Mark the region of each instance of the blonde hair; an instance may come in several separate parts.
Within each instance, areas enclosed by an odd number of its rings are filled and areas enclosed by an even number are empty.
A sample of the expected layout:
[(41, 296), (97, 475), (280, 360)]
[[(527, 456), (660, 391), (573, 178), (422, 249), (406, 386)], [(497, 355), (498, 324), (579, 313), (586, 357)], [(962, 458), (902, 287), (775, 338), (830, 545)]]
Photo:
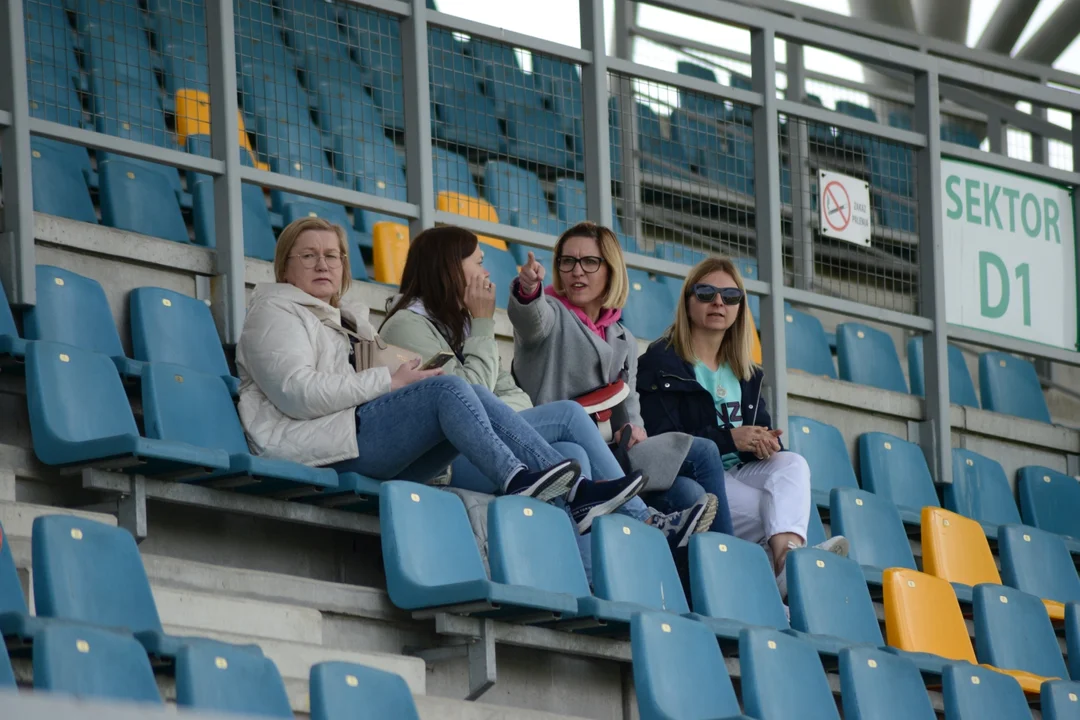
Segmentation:
[(558, 295), (566, 295), (558, 266), (564, 244), (572, 237), (586, 237), (597, 241), (601, 255), (608, 266), (609, 272), (608, 284), (602, 303), (602, 308), (623, 309), (628, 298), (629, 284), (625, 262), (619, 242), (614, 232), (608, 228), (591, 222), (581, 222), (571, 227), (562, 234), (555, 245), (552, 264), (552, 286)]
[(746, 300), (744, 283), (735, 263), (724, 257), (710, 257), (695, 265), (687, 275), (682, 287), (681, 301), (677, 307), (674, 323), (665, 335), (668, 343), (685, 362), (693, 363), (698, 360), (693, 350), (692, 333), (688, 309), (693, 286), (701, 282), (704, 277), (717, 272), (728, 273), (735, 281), (737, 286), (744, 294), (735, 322), (725, 333), (715, 359), (720, 364), (728, 364), (735, 376), (744, 381), (750, 379), (755, 368), (752, 358), (753, 336), (753, 327), (748, 317), (749, 311)]
[(336, 233), (342, 260), (342, 277), (340, 289), (332, 298), (329, 304), (337, 308), (341, 297), (348, 291), (351, 284), (351, 269), (346, 231), (341, 227), (319, 217), (305, 217), (294, 221), (283, 229), (278, 238), (273, 262), (276, 282), (284, 284), (287, 262), (297, 240), (305, 231), (330, 231)]

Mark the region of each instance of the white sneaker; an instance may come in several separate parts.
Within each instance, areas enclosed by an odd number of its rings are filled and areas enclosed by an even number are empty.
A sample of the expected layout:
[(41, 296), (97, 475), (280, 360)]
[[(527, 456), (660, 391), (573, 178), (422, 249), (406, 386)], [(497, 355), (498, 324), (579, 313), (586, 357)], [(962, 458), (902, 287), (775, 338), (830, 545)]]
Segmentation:
[[(847, 557), (850, 549), (850, 544), (848, 540), (842, 536), (835, 536), (815, 546), (815, 548), (836, 554), (842, 557)], [(776, 576), (777, 585), (782, 599), (787, 599), (786, 560), (785, 556), (785, 566)], [(788, 542), (789, 551), (803, 547), (802, 545), (794, 542)]]

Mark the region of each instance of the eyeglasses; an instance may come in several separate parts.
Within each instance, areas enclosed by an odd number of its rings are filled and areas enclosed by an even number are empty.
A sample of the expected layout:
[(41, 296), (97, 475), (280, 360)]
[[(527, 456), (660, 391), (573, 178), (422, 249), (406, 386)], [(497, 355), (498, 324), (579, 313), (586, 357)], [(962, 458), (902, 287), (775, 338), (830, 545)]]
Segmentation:
[(573, 272), (576, 265), (580, 264), (582, 269), (586, 273), (591, 274), (597, 272), (604, 261), (603, 257), (593, 256), (586, 256), (578, 258), (564, 255), (559, 257), (557, 261), (558, 269), (562, 272), (568, 273)]
[(298, 258), (303, 268), (308, 269), (314, 269), (318, 264), (320, 258), (324, 260), (328, 268), (333, 269), (341, 268), (343, 259), (341, 254), (336, 252), (330, 252), (322, 255), (312, 252), (304, 252), (304, 253), (289, 255), (288, 258)]
[(733, 306), (740, 304), (744, 296), (744, 292), (736, 287), (719, 288), (706, 284), (700, 283), (692, 286), (687, 295), (696, 297), (698, 301), (706, 304), (712, 303), (718, 294), (725, 305)]

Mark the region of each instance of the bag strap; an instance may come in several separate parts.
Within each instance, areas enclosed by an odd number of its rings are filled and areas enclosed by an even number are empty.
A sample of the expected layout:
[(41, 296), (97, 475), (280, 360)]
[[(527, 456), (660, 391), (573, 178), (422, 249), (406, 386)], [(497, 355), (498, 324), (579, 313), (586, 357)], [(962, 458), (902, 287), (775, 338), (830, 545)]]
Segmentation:
[(610, 446), (610, 448), (620, 467), (628, 474), (633, 471), (629, 456), (629, 447), (632, 437), (632, 432), (627, 431), (628, 425), (624, 425), (621, 430), (621, 434), (619, 442)]

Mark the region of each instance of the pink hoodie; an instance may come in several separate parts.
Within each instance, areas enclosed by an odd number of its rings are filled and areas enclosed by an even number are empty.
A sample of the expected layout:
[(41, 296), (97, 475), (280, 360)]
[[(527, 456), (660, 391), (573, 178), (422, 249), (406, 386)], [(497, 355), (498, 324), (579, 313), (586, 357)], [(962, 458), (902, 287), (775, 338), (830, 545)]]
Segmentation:
[[(609, 327), (621, 319), (621, 309), (603, 308), (595, 324), (582, 309), (574, 305), (565, 297), (558, 294), (551, 285), (543, 289), (545, 294), (554, 298), (560, 302), (582, 322), (588, 329), (606, 342), (606, 332)], [(524, 303), (528, 303), (538, 298), (540, 294), (539, 289), (530, 296), (526, 297), (521, 294), (516, 279), (514, 291), (520, 301)]]

